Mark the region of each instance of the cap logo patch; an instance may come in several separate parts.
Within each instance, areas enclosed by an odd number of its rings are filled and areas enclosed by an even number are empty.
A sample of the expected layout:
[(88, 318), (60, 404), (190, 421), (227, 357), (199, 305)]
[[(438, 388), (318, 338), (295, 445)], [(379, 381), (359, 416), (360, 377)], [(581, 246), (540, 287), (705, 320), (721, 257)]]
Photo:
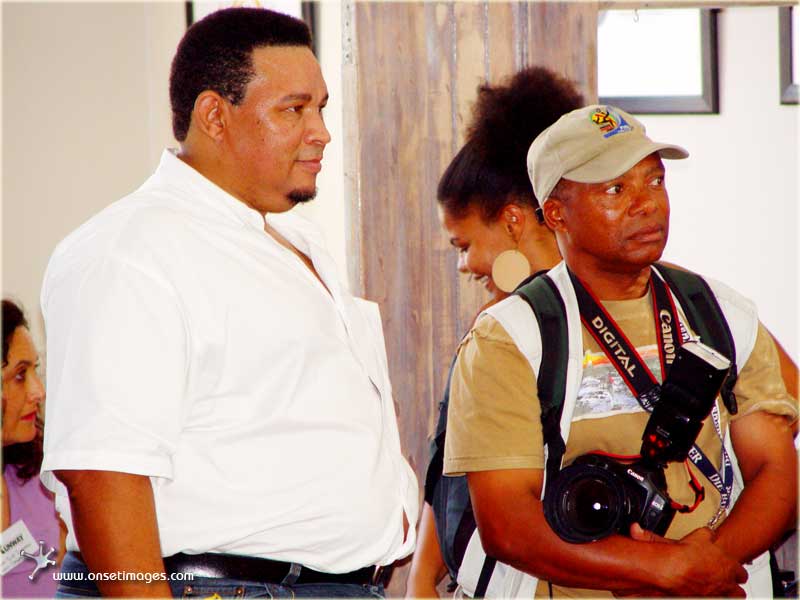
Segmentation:
[(604, 138), (608, 138), (620, 133), (631, 131), (632, 128), (619, 113), (610, 109), (608, 106), (603, 108), (598, 108), (591, 116), (591, 121), (597, 125), (602, 133)]

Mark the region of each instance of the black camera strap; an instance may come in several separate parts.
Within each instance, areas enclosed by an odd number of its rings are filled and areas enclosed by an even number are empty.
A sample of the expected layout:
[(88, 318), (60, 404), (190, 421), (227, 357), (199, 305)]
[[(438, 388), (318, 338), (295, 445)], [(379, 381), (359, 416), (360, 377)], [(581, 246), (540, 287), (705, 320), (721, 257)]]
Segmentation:
[[(570, 269), (568, 270), (575, 292), (583, 325), (605, 353), (635, 398), (646, 411), (651, 412), (655, 403), (660, 396), (660, 383), (627, 337), (601, 303)], [(680, 322), (669, 291), (663, 281), (651, 276), (649, 286), (652, 294), (659, 341), (659, 354), (662, 366), (662, 374), (666, 376), (666, 368), (674, 359), (676, 342), (672, 333), (672, 324)], [(670, 327), (669, 333), (662, 331), (661, 324)]]
[[(662, 381), (674, 359), (677, 346), (690, 338), (689, 331), (680, 320), (672, 295), (672, 291), (657, 274), (651, 274), (651, 286), (657, 334), (659, 341)], [(696, 444), (690, 449), (689, 459), (717, 490), (720, 496), (720, 508), (710, 525), (715, 525), (724, 511), (729, 508), (732, 498), (732, 489), (734, 476), (732, 462), (724, 444), (719, 407), (715, 402), (711, 412), (712, 423), (721, 445), (721, 462), (719, 471)], [(699, 484), (695, 480), (690, 470), (690, 484), (697, 494)], [(675, 337), (675, 323), (678, 323), (680, 335)], [(671, 312), (662, 309), (668, 302), (671, 307)], [(691, 512), (685, 508), (678, 507), (679, 512)], [(723, 385), (723, 399), (726, 392)], [(732, 384), (729, 393), (732, 395)]]
[[(660, 398), (660, 383), (641, 357), (634, 346), (600, 302), (572, 271), (568, 270), (578, 303), (582, 323), (609, 359), (641, 406), (648, 412), (652, 412), (654, 404)], [(679, 317), (670, 289), (660, 277), (651, 274), (649, 285), (652, 297), (662, 375), (662, 380), (666, 377), (668, 369), (674, 359), (677, 347), (690, 337)], [(730, 505), (733, 480), (732, 462), (724, 446), (719, 410), (716, 402), (711, 412), (714, 427), (722, 445), (721, 474), (696, 444), (690, 449), (689, 458), (720, 494), (720, 513)]]

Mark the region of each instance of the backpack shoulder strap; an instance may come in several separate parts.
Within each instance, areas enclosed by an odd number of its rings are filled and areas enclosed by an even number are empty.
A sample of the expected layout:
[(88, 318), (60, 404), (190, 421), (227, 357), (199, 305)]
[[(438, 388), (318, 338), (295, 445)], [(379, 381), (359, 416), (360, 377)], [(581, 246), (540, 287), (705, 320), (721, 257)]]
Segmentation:
[(451, 364), (442, 400), (439, 405), (439, 413), (435, 433), (430, 446), (430, 458), (425, 478), (424, 499), (433, 508), (434, 522), (442, 558), (454, 583), (457, 579), (457, 575), (470, 537), (475, 528), (474, 516), (471, 507), (468, 489), (465, 476), (447, 477), (443, 476), (443, 463), (451, 380), (456, 358), (454, 357)]
[[(560, 423), (566, 388), (568, 357), (568, 336), (565, 306), (560, 294), (551, 278), (544, 274), (532, 277), (515, 291), (531, 308), (539, 326), (542, 351), (541, 363), (537, 376), (537, 390), (540, 402), (544, 444), (547, 448), (546, 482), (551, 481), (559, 471), (565, 450), (565, 443), (561, 435)], [(484, 598), (497, 561), (487, 554), (473, 598)]]
[(548, 451), (546, 470), (546, 481), (550, 482), (560, 469), (562, 457), (565, 451), (565, 443), (561, 435), (560, 424), (566, 390), (568, 359), (569, 354), (566, 309), (562, 298), (552, 279), (546, 275), (540, 275), (519, 288), (516, 293), (529, 304), (538, 322), (541, 338), (542, 356), (539, 370), (537, 374), (537, 388), (541, 409), (541, 418), (543, 429), (543, 439)]
[(722, 386), (721, 395), (728, 412), (733, 415), (739, 410), (733, 389), (737, 378), (736, 353), (735, 342), (723, 312), (714, 294), (706, 281), (698, 274), (657, 263), (656, 268), (678, 299), (692, 328), (704, 342), (731, 360), (731, 368)]
[(435, 488), (439, 480), (443, 475), (443, 458), (446, 433), (450, 388), (450, 383), (456, 358), (455, 355), (451, 362), (444, 391), (442, 400), (439, 404), (439, 410), (435, 432), (430, 444), (429, 454), (430, 458), (426, 474), (424, 489), (424, 500), (433, 506), (433, 497)]

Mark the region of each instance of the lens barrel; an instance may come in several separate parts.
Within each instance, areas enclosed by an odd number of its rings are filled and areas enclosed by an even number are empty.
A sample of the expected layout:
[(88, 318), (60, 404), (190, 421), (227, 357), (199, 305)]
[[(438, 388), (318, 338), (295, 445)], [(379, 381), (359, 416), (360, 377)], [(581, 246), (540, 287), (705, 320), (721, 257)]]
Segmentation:
[(547, 486), (544, 501), (544, 512), (546, 520), (557, 535), (566, 541), (573, 543), (583, 543), (601, 539), (619, 530), (621, 525), (626, 522), (629, 510), (625, 495), (625, 490), (615, 473), (597, 464), (589, 464), (576, 462), (559, 472), (559, 476)]
[(582, 543), (598, 540), (614, 533), (628, 535), (632, 523), (637, 522), (644, 528), (664, 536), (676, 513), (666, 492), (666, 482), (663, 469), (640, 460), (633, 463), (624, 464), (606, 455), (595, 453), (589, 453), (579, 457), (569, 466), (561, 470), (552, 482), (547, 483), (543, 505), (546, 520), (556, 534), (569, 543)]

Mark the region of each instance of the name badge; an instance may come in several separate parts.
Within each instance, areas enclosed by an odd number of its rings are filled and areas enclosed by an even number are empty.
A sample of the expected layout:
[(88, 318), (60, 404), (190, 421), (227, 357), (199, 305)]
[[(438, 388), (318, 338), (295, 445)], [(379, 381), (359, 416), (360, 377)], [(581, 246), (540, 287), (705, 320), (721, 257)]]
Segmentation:
[(0, 537), (0, 574), (5, 575), (25, 559), (20, 553), (22, 550), (32, 553), (38, 552), (38, 544), (22, 519), (20, 519), (7, 528)]

